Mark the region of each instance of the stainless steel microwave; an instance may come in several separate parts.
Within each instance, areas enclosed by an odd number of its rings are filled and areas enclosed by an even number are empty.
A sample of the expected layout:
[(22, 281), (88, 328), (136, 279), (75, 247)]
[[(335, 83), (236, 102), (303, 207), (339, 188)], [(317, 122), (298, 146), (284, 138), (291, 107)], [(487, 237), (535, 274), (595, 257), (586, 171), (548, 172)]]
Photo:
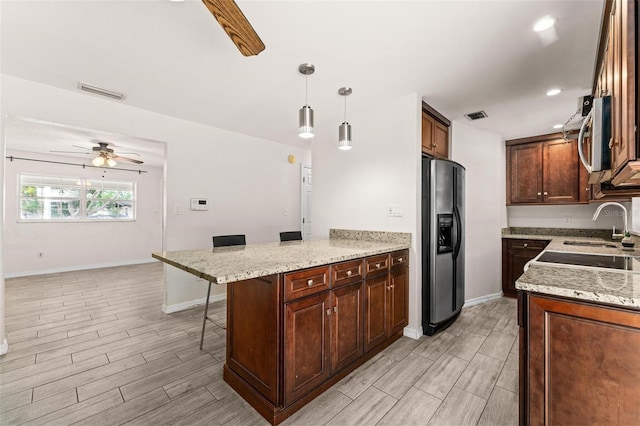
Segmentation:
[[(583, 165), (589, 173), (611, 169), (611, 149), (609, 144), (611, 137), (611, 96), (605, 96), (600, 98), (594, 98), (592, 109), (583, 121), (578, 138), (578, 152)], [(590, 140), (591, 146), (589, 159), (586, 158), (584, 147), (586, 131), (591, 122), (591, 136)]]

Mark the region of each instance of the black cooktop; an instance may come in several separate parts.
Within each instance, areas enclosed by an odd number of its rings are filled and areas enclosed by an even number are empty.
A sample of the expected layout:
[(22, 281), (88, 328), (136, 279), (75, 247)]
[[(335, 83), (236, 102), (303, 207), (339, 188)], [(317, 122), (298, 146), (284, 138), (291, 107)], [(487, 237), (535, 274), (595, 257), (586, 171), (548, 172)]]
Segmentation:
[(640, 259), (636, 257), (617, 255), (603, 255), (563, 252), (546, 251), (536, 260), (540, 262), (596, 267), (634, 271), (640, 271)]

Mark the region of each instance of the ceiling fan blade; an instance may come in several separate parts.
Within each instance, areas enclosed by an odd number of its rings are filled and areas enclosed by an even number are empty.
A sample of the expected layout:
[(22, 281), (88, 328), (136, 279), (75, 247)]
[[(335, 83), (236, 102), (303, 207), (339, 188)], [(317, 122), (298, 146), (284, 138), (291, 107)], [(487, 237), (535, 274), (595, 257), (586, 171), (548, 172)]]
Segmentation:
[(205, 5), (244, 56), (251, 56), (256, 55), (265, 49), (265, 45), (259, 37), (247, 19), (237, 5), (233, 0), (202, 0)]
[(118, 156), (119, 155), (114, 155), (110, 157), (116, 161), (125, 162), (136, 164), (143, 164), (143, 161), (138, 160), (126, 157)]
[(56, 153), (63, 153), (78, 154), (82, 154), (89, 155), (92, 153), (88, 152), (68, 151), (54, 150), (50, 150), (49, 152)]
[(89, 151), (91, 150), (91, 148), (83, 147), (85, 146), (71, 145), (74, 147), (82, 149)]

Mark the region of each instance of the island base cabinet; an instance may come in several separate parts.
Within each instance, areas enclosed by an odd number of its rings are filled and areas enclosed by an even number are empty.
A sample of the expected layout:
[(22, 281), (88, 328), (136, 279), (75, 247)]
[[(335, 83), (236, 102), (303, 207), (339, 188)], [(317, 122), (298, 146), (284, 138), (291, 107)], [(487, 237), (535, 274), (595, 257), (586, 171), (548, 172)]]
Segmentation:
[(540, 425), (545, 424), (594, 424), (623, 425), (638, 424), (640, 417), (640, 311), (574, 301), (559, 298), (537, 296), (524, 292), (519, 292), (520, 358), (520, 424)]
[(285, 304), (285, 337), (284, 342), (285, 364), (285, 405), (291, 403), (328, 378), (330, 374), (330, 322), (332, 311), (330, 304), (330, 292), (325, 292), (318, 295)]
[(404, 250), (330, 265), (231, 283), (227, 287), (227, 361), (223, 370), (224, 380), (267, 420), (276, 426), (403, 335), (407, 317), (408, 275), (408, 251)]

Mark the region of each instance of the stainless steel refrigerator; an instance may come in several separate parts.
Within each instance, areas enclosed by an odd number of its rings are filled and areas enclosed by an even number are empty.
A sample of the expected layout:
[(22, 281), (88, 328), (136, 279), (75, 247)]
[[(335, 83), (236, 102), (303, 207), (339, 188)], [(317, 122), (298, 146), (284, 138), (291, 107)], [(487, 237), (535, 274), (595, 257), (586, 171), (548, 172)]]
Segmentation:
[(453, 323), (459, 314), (465, 299), (464, 261), (465, 233), (465, 168), (456, 162), (423, 157), (422, 162), (422, 318), (423, 334), (432, 335)]

